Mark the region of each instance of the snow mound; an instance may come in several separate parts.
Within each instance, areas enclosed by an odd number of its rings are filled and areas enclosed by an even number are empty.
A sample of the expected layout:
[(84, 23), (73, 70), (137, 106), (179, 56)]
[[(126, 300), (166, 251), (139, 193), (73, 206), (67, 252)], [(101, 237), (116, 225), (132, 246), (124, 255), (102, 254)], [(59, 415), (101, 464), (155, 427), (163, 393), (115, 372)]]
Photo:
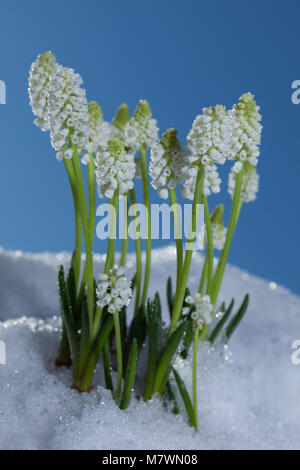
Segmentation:
[[(121, 411), (115, 405), (109, 391), (105, 390), (102, 374), (97, 371), (92, 392), (81, 394), (70, 388), (72, 380), (71, 371), (64, 369), (56, 370), (53, 361), (57, 352), (60, 326), (58, 316), (58, 305), (56, 286), (57, 264), (69, 262), (69, 254), (53, 254), (33, 255), (1, 251), (0, 256), (0, 319), (0, 340), (6, 343), (7, 365), (0, 365), (0, 449), (256, 449), (300, 449), (300, 404), (299, 400), (300, 380), (300, 366), (293, 365), (291, 359), (293, 341), (300, 338), (300, 299), (284, 288), (252, 276), (236, 268), (228, 266), (220, 298), (228, 301), (235, 295), (237, 306), (247, 291), (250, 295), (250, 306), (246, 316), (231, 341), (232, 361), (224, 353), (222, 345), (218, 345), (212, 350), (206, 344), (199, 347), (199, 433), (188, 427), (185, 415), (176, 416), (166, 409), (157, 398), (146, 403), (135, 398), (127, 411)], [(152, 293), (159, 290), (165, 307), (165, 281), (170, 272), (174, 272), (175, 254), (173, 247), (153, 251)], [(192, 291), (196, 289), (203, 258), (199, 254), (192, 263), (190, 286)], [(179, 361), (176, 365), (190, 389), (191, 385), (190, 365)], [(97, 273), (101, 271), (103, 256), (97, 255), (95, 264)], [(128, 275), (133, 274), (133, 257), (129, 257)]]

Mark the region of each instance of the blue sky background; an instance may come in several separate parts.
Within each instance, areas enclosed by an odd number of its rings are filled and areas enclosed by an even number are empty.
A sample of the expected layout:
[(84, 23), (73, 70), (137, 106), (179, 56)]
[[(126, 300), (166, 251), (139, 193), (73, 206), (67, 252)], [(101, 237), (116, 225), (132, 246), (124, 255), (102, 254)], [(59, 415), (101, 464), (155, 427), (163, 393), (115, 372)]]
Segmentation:
[[(246, 90), (254, 93), (263, 115), (263, 137), (258, 170), (262, 178), (258, 200), (244, 206), (230, 255), (231, 262), (256, 274), (283, 284), (300, 294), (299, 270), (300, 130), (300, 107), (291, 103), (291, 82), (300, 78), (299, 29), (300, 2), (296, 1), (244, 0), (220, 0), (150, 1), (137, 0), (35, 1), (1, 0), (0, 52), (1, 56), (0, 78), (7, 84), (7, 105), (0, 105), (0, 137), (1, 159), (0, 182), (0, 244), (5, 248), (36, 252), (40, 251), (72, 250), (74, 241), (72, 202), (63, 164), (57, 162), (47, 134), (43, 133), (34, 125), (27, 94), (28, 69), (38, 54), (49, 49), (54, 52), (59, 63), (72, 67), (82, 75), (89, 100), (96, 100), (101, 104), (106, 119), (110, 120), (121, 101), (126, 101), (133, 110), (139, 98), (148, 99), (162, 131), (169, 127), (176, 127), (183, 142), (195, 116), (203, 107), (219, 103), (230, 107)], [(222, 195), (210, 199), (211, 206), (224, 199), (228, 215), (230, 200), (227, 194), (227, 166), (222, 173), (224, 179)], [(100, 253), (105, 248), (98, 239), (94, 249)], [(158, 201), (153, 191), (153, 200)]]

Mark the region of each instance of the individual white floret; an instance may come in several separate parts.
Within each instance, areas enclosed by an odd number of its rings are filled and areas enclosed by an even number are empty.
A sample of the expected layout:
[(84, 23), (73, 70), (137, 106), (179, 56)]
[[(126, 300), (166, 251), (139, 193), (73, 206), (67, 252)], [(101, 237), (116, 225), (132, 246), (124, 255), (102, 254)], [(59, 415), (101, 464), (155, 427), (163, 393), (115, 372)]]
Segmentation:
[(185, 303), (189, 305), (183, 308), (182, 313), (185, 316), (191, 314), (191, 318), (198, 327), (201, 328), (206, 324), (210, 323), (212, 319), (211, 315), (213, 310), (213, 306), (209, 295), (204, 295), (196, 292), (195, 296), (188, 295), (185, 299)]
[[(242, 183), (241, 187), (240, 200), (244, 202), (251, 202), (256, 199), (259, 187), (259, 176), (256, 171), (256, 168), (246, 162), (245, 161), (245, 165), (244, 172), (242, 178)], [(241, 169), (237, 162), (233, 166), (229, 175), (228, 187), (228, 191), (232, 199), (235, 191), (236, 178), (237, 174)]]
[(136, 167), (133, 153), (127, 151), (125, 147), (124, 142), (118, 139), (110, 139), (104, 149), (97, 153), (95, 161), (96, 165), (96, 180), (97, 180), (99, 196), (111, 198), (113, 195), (116, 189), (118, 189), (120, 195), (127, 193), (131, 189), (133, 188), (133, 180), (135, 176)]
[(122, 267), (115, 267), (110, 270), (109, 275), (102, 274), (99, 280), (96, 291), (97, 299), (97, 305), (101, 308), (107, 307), (107, 311), (112, 314), (129, 305), (132, 295), (131, 283), (124, 275), (124, 271)]
[(244, 161), (248, 161), (251, 165), (256, 166), (258, 157), (260, 152), (259, 147), (261, 139), (261, 135), (262, 127), (260, 123), (261, 119), (259, 108), (254, 100), (254, 96), (250, 93), (246, 93), (239, 98), (239, 103), (233, 106), (232, 110), (228, 113), (231, 120), (231, 131), (230, 144), (227, 155), (230, 160), (237, 159)]
[(158, 131), (157, 122), (155, 119), (151, 118), (152, 114), (150, 107), (147, 101), (141, 100), (138, 105), (136, 109), (133, 117), (129, 120), (125, 126), (124, 130), (126, 146), (130, 149), (135, 152), (140, 149), (141, 145), (143, 145), (147, 148), (152, 148), (158, 139)]
[(157, 190), (160, 197), (164, 199), (168, 198), (168, 189), (175, 189), (178, 184), (182, 183), (185, 177), (187, 158), (187, 153), (181, 146), (177, 138), (177, 131), (174, 129), (169, 129), (164, 134), (160, 142), (155, 144), (151, 151), (150, 170), (150, 175), (152, 179), (151, 184)]
[(29, 86), (28, 90), (31, 108), (35, 116), (38, 116), (33, 122), (44, 131), (49, 130), (49, 124), (47, 116), (47, 109), (50, 83), (50, 79), (53, 73), (57, 70), (59, 66), (53, 53), (49, 51), (47, 51), (37, 57), (36, 61), (32, 63), (29, 75)]
[(90, 128), (89, 122), (88, 105), (85, 91), (81, 86), (83, 81), (79, 74), (75, 73), (74, 70), (66, 67), (59, 66), (55, 73), (51, 76), (47, 112), (52, 146), (58, 152), (57, 157), (58, 161), (64, 158), (72, 158), (72, 144), (77, 146), (79, 154), (85, 150), (89, 142)]

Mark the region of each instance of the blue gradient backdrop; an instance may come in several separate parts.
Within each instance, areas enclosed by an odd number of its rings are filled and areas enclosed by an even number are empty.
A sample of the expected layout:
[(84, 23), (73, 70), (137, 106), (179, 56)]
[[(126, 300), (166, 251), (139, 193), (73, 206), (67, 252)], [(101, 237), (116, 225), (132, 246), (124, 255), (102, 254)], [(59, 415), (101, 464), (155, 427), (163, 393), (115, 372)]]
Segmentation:
[[(1, 19), (0, 38), (1, 61), (0, 78), (7, 84), (7, 105), (0, 105), (0, 145), (1, 149), (0, 188), (0, 245), (7, 249), (17, 249), (35, 252), (42, 251), (71, 250), (74, 244), (72, 201), (63, 165), (56, 160), (47, 135), (34, 126), (27, 95), (27, 78), (30, 65), (39, 53), (51, 49), (60, 63), (74, 68), (83, 76), (89, 100), (95, 99), (101, 104), (106, 119), (111, 119), (118, 105), (125, 100), (133, 110), (140, 97), (148, 99), (161, 130), (171, 127), (177, 128), (183, 141), (195, 117), (202, 107), (219, 103), (231, 106), (243, 92), (252, 91), (261, 107), (264, 125), (261, 157), (258, 168), (261, 176), (261, 184), (258, 201), (244, 206), (230, 256), (231, 262), (256, 274), (283, 284), (300, 294), (299, 271), (299, 241), (300, 107), (291, 103), (291, 82), (300, 78), (299, 35), (300, 2), (296, 1), (243, 0), (177, 1), (110, 0), (62, 1), (53, 0), (49, 2), (2, 0), (0, 8)], [(228, 212), (230, 199), (226, 195), (227, 175), (223, 187)], [(99, 252), (105, 249), (98, 239), (95, 248)], [(158, 246), (166, 242), (158, 241), (153, 245)], [(210, 204), (220, 200), (217, 196)]]

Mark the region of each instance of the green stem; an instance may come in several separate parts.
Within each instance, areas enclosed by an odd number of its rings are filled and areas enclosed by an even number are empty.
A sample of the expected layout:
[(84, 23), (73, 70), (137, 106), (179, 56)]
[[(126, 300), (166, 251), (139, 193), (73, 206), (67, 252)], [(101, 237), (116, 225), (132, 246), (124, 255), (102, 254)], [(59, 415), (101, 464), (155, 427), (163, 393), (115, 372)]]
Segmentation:
[(185, 254), (184, 264), (179, 289), (176, 293), (173, 309), (171, 323), (168, 334), (169, 338), (176, 326), (179, 319), (184, 299), (188, 278), (191, 262), (193, 250), (193, 247), (196, 235), (197, 219), (197, 210), (201, 200), (204, 177), (204, 169), (202, 164), (198, 171), (194, 195), (192, 210), (192, 218), (190, 232), (188, 240), (188, 245)]
[(146, 210), (146, 231), (147, 235), (146, 244), (146, 260), (144, 282), (142, 296), (142, 305), (145, 305), (147, 298), (148, 289), (150, 277), (151, 263), (151, 248), (152, 244), (151, 235), (151, 213), (150, 208), (149, 187), (148, 176), (146, 147), (143, 145), (141, 145), (140, 152), (141, 163), (142, 177), (144, 196), (144, 202)]
[(80, 162), (78, 154), (77, 147), (73, 145), (73, 156), (72, 161), (77, 184), (78, 191), (78, 195), (81, 217), (83, 228), (84, 235), (85, 239), (86, 257), (87, 271), (87, 302), (88, 312), (90, 327), (90, 331), (92, 331), (94, 312), (94, 288), (93, 265), (92, 240), (89, 223), (87, 207), (83, 180)]
[[(110, 204), (113, 211), (110, 215), (110, 219), (109, 238), (107, 247), (106, 260), (104, 268), (104, 273), (109, 274), (110, 269), (113, 267), (115, 247), (116, 232), (119, 195), (118, 190), (116, 190), (113, 196), (110, 200)], [(93, 330), (94, 338), (97, 333), (100, 326), (101, 318), (102, 314), (102, 310), (97, 305), (96, 309)]]
[(128, 249), (128, 241), (129, 243), (128, 234), (128, 196), (127, 193), (124, 197), (124, 225), (125, 223), (124, 230), (124, 237), (122, 247), (121, 257), (120, 262), (120, 266), (124, 267), (125, 265)]
[(198, 292), (202, 294), (204, 291), (207, 274), (208, 268), (208, 253), (206, 253), (205, 260), (202, 272), (201, 279), (199, 285)]
[(212, 229), (210, 215), (207, 199), (205, 196), (203, 196), (204, 210), (205, 221), (207, 237), (207, 288), (207, 292), (211, 291), (210, 290), (213, 274), (213, 250)]
[(117, 310), (113, 315), (114, 317), (115, 338), (116, 342), (117, 356), (118, 378), (118, 382), (116, 394), (116, 401), (118, 401), (120, 397), (121, 393), (122, 381), (122, 367), (123, 369), (122, 360), (122, 351), (121, 334), (120, 330), (119, 313)]
[[(89, 155), (90, 158), (87, 167), (88, 183), (89, 205), (89, 220), (90, 232), (92, 240), (93, 245), (94, 232), (95, 228), (95, 219), (96, 201), (95, 180), (94, 157), (91, 152)], [(78, 303), (79, 309), (83, 301), (85, 290), (86, 281), (87, 273), (87, 261), (85, 261), (83, 274), (82, 276), (80, 288), (78, 298)]]
[(196, 431), (198, 428), (198, 415), (197, 394), (197, 357), (198, 349), (199, 333), (199, 329), (196, 325), (194, 334), (193, 351), (193, 406), (194, 410), (195, 426)]
[(77, 192), (75, 175), (71, 160), (69, 159), (64, 159), (65, 166), (68, 176), (72, 192), (74, 206), (75, 218), (75, 251), (73, 260), (74, 276), (75, 276), (76, 290), (79, 283), (80, 272), (81, 256), (82, 234), (81, 219), (80, 210)]
[[(136, 259), (136, 274), (135, 289), (136, 293), (134, 311), (134, 315), (137, 315), (139, 307), (140, 298), (141, 284), (142, 269), (141, 252), (141, 241), (139, 229), (138, 216), (135, 212), (134, 214), (135, 237)], [(130, 190), (130, 196), (132, 205), (135, 206), (136, 204), (136, 198), (134, 188)]]
[(109, 270), (113, 267), (115, 247), (116, 233), (117, 217), (119, 197), (118, 190), (116, 190), (113, 196), (110, 200), (110, 203), (112, 211), (110, 215), (110, 221), (109, 238), (107, 248), (106, 260), (104, 270), (104, 274), (109, 274)]
[(213, 305), (215, 305), (218, 295), (223, 277), (231, 243), (237, 222), (239, 213), (241, 208), (240, 200), (240, 196), (243, 174), (244, 167), (242, 167), (241, 171), (237, 174), (236, 179), (235, 189), (231, 211), (227, 234), (225, 242), (216, 270), (212, 285), (210, 294)]
[(175, 240), (176, 244), (177, 262), (177, 274), (176, 291), (179, 291), (180, 280), (182, 272), (183, 260), (183, 250), (182, 241), (181, 226), (177, 202), (176, 193), (176, 189), (169, 189), (169, 194), (172, 211), (173, 215), (174, 227)]

